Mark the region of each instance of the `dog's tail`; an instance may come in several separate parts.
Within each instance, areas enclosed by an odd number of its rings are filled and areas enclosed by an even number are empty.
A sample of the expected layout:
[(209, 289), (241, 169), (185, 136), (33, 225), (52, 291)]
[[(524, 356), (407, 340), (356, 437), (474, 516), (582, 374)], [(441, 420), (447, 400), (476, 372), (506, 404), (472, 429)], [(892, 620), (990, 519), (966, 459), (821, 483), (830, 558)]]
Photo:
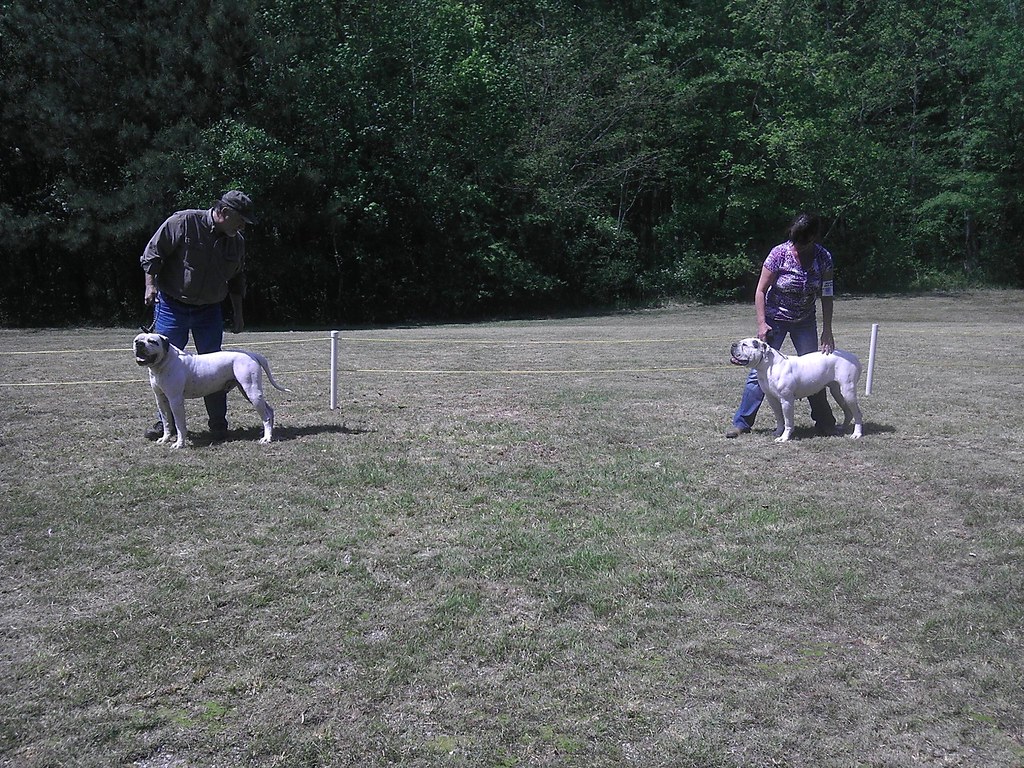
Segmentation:
[(287, 392), (291, 392), (293, 391), (278, 384), (271, 371), (269, 361), (260, 353), (247, 350), (247, 354), (254, 358), (260, 365), (265, 372), (272, 386), (281, 391)]

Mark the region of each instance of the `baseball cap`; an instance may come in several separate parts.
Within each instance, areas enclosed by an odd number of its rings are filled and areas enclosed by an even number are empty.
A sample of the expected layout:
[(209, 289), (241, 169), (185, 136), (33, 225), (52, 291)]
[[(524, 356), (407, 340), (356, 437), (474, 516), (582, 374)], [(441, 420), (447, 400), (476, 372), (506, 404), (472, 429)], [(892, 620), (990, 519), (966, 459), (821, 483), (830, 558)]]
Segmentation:
[(236, 190), (231, 190), (222, 195), (219, 202), (223, 205), (234, 210), (249, 224), (254, 224), (258, 223), (254, 213), (254, 206), (252, 201), (247, 195), (240, 191)]

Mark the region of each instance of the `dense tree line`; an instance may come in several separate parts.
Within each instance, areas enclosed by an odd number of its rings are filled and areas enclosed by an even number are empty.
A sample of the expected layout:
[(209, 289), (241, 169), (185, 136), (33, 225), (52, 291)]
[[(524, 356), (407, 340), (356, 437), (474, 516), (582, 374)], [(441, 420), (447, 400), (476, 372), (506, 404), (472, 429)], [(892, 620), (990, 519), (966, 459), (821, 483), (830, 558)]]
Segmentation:
[(142, 314), (139, 254), (158, 222), (178, 207), (206, 207), (224, 188), (243, 188), (256, 200), (262, 222), (249, 230), (249, 322), (278, 325), (371, 322), (615, 305), (681, 295), (712, 300), (748, 296), (757, 264), (799, 208), (823, 213), (842, 291), (892, 291), (971, 281), (1024, 285), (1024, 29), (1017, 0), (618, 0), (235, 0), (229, 4), (203, 0), (0, 0), (0, 244), (0, 324), (131, 321)]

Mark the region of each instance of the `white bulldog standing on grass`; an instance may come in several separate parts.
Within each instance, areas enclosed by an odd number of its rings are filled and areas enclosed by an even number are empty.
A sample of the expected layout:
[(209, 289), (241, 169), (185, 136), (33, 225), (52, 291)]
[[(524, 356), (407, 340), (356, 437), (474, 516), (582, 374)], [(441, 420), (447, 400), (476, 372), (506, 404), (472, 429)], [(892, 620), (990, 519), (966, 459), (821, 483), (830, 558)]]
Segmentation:
[(736, 365), (746, 366), (756, 370), (758, 382), (776, 417), (776, 442), (784, 442), (790, 439), (794, 424), (794, 403), (798, 399), (810, 396), (827, 387), (844, 412), (845, 420), (842, 428), (844, 433), (852, 421), (854, 428), (851, 437), (855, 439), (862, 437), (862, 414), (858, 404), (856, 388), (861, 368), (858, 358), (849, 352), (838, 349), (828, 354), (818, 352), (789, 357), (758, 338), (746, 338), (731, 345), (731, 362)]
[(275, 381), (266, 358), (258, 353), (244, 350), (215, 352), (203, 354), (187, 354), (170, 343), (166, 336), (154, 333), (140, 333), (133, 339), (136, 363), (149, 369), (150, 382), (156, 399), (164, 432), (158, 443), (167, 443), (178, 433), (173, 448), (184, 447), (187, 434), (184, 400), (198, 398), (238, 387), (258, 412), (263, 422), (264, 434), (259, 443), (269, 443), (272, 439), (275, 413), (264, 397), (261, 372), (265, 371), (271, 384), (280, 391), (291, 392)]

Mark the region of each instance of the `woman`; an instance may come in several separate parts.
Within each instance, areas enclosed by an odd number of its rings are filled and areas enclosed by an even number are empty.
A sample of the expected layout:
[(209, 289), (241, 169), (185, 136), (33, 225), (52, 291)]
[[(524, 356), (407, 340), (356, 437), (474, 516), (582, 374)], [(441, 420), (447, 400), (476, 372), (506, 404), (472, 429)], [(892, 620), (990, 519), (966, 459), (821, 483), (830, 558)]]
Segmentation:
[[(789, 226), (787, 242), (778, 245), (771, 250), (763, 265), (755, 294), (755, 305), (758, 325), (757, 337), (776, 349), (780, 349), (788, 333), (799, 356), (818, 350), (829, 355), (835, 348), (832, 327), (833, 305), (833, 266), (831, 253), (816, 242), (821, 230), (820, 217), (809, 213), (800, 213)], [(741, 402), (726, 433), (728, 439), (750, 431), (764, 396), (758, 382), (756, 370), (751, 370), (746, 382)], [(823, 390), (808, 398), (817, 435), (836, 435), (836, 422)], [(819, 347), (815, 309), (819, 296), (822, 308), (822, 330)]]

